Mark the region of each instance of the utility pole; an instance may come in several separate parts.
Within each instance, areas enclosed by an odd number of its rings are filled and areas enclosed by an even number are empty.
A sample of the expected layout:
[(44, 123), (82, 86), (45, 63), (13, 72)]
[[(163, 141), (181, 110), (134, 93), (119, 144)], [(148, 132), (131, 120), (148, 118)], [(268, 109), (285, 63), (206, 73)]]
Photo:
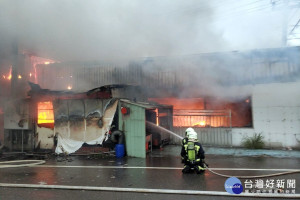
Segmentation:
[(296, 30), (300, 25), (300, 19), (298, 19), (296, 23), (296, 21), (292, 22), (296, 25), (293, 25), (291, 29), (289, 28), (289, 24), (291, 24), (292, 17), (290, 14), (293, 9), (294, 9), (294, 15), (298, 13), (296, 12), (299, 10), (295, 10), (300, 8), (300, 1), (298, 0), (271, 0), (271, 4), (273, 8), (274, 9), (276, 5), (281, 5), (282, 19), (282, 34), (281, 45), (282, 47), (286, 47), (288, 45), (288, 41), (291, 40), (298, 40), (300, 39), (298, 36), (298, 38), (292, 35), (297, 35)]
[(293, 34), (294, 30), (299, 26), (300, 20), (300, 19), (299, 19), (290, 32), (289, 35)]

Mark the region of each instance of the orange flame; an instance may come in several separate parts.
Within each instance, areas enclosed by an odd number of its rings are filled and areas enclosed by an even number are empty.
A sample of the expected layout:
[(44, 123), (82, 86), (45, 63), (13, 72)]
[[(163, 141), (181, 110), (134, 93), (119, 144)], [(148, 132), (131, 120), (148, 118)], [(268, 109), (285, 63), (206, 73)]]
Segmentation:
[(192, 125), (195, 126), (199, 126), (204, 127), (206, 125), (206, 121), (200, 121)]
[(38, 124), (53, 123), (54, 123), (54, 119), (53, 106), (52, 102), (39, 102), (38, 105)]
[(7, 78), (9, 80), (11, 80), (12, 76), (12, 66), (10, 66), (10, 70), (8, 75)]

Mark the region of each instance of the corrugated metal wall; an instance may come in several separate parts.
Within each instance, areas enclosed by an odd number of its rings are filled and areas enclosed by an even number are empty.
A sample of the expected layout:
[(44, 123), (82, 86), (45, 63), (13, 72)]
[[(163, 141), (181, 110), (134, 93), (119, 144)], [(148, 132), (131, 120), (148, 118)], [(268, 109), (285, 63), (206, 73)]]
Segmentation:
[[(198, 140), (199, 140), (201, 144), (207, 145), (218, 146), (232, 146), (232, 129), (230, 128), (194, 128), (194, 129), (198, 134)], [(185, 133), (185, 131), (187, 127), (174, 127), (174, 132), (184, 137)], [(181, 142), (181, 140), (172, 136), (171, 137), (171, 141), (176, 144), (180, 144)]]
[(201, 128), (206, 127), (231, 127), (232, 123), (231, 122), (231, 110), (174, 110), (173, 121), (174, 126), (179, 127), (197, 127)]
[(57, 63), (55, 64), (51, 64), (51, 66), (47, 66), (39, 65), (37, 69), (38, 69), (38, 84), (43, 88), (54, 90), (67, 90), (70, 85), (73, 91), (87, 91), (87, 90), (105, 85), (114, 84), (141, 84), (143, 80), (142, 70), (141, 66), (133, 65), (135, 64), (129, 65), (126, 63), (123, 64), (127, 66), (105, 65), (96, 64), (66, 63)]
[[(119, 102), (119, 130), (121, 130), (125, 133), (126, 147), (126, 151), (128, 156), (144, 158), (146, 157), (146, 151), (145, 144), (146, 140), (145, 113), (145, 108), (141, 107), (131, 104), (123, 102)], [(126, 115), (121, 114), (120, 106), (125, 106), (129, 108), (130, 110), (130, 114)]]

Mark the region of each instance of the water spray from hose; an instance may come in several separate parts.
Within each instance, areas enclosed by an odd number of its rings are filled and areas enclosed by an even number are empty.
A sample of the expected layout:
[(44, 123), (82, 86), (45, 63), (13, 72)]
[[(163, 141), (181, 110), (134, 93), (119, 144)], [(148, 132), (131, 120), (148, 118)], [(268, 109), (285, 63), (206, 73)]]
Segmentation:
[(150, 129), (157, 131), (161, 131), (172, 135), (180, 139), (183, 139), (183, 137), (163, 127), (159, 126), (158, 126), (155, 124), (151, 122), (147, 121), (146, 122), (146, 126)]

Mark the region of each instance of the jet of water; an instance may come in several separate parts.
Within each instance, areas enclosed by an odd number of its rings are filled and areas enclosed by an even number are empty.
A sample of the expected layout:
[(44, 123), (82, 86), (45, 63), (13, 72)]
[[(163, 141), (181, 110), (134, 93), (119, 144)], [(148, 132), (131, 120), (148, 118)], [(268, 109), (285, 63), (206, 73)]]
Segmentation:
[(162, 131), (166, 133), (168, 133), (180, 139), (183, 139), (183, 137), (163, 127), (159, 126), (158, 126), (155, 124), (151, 122), (147, 121), (146, 122), (146, 126), (148, 126), (148, 128), (158, 131)]

